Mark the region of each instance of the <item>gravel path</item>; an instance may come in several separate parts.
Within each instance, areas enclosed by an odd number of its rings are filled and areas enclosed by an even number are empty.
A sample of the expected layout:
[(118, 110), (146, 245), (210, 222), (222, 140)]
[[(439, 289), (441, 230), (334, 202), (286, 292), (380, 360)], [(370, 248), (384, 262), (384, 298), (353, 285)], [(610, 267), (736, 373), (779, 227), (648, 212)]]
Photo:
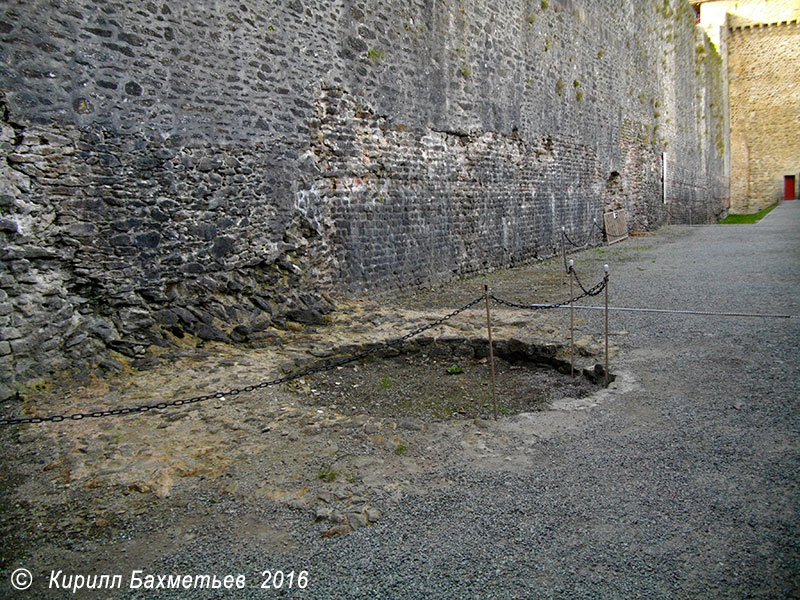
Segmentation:
[[(188, 547), (165, 560), (164, 568), (256, 573), (266, 568), (309, 571), (309, 588), (281, 593), (285, 597), (338, 598), (784, 598), (800, 596), (800, 557), (797, 532), (800, 410), (798, 403), (800, 321), (614, 313), (612, 325), (621, 352), (614, 363), (623, 380), (578, 422), (555, 435), (535, 437), (535, 416), (488, 425), (486, 438), (517, 440), (487, 451), (491, 461), (469, 460), (455, 445), (433, 489), (403, 498), (402, 505), (375, 525), (329, 541), (310, 536), (289, 554), (276, 554), (262, 547), (243, 547), (223, 537), (213, 544)], [(576, 255), (576, 263), (612, 259), (612, 302), (629, 306), (800, 314), (800, 203), (782, 205), (756, 226), (670, 228), (653, 237), (625, 242), (638, 250), (613, 249)], [(247, 589), (240, 597), (276, 597), (260, 589)]]
[[(142, 590), (108, 597), (159, 598), (488, 598), (800, 598), (800, 552), (798, 545), (800, 407), (798, 401), (800, 320), (613, 313), (611, 325), (616, 352), (611, 367), (620, 377), (610, 389), (597, 393), (589, 410), (554, 410), (502, 418), (498, 423), (459, 423), (439, 426), (429, 446), (413, 453), (435, 455), (435, 464), (408, 470), (403, 494), (383, 497), (384, 513), (376, 524), (327, 540), (307, 525), (308, 515), (268, 502), (247, 517), (264, 527), (295, 522), (290, 549), (242, 528), (239, 504), (223, 499), (201, 535), (185, 536), (167, 555), (141, 567), (150, 573), (246, 574), (248, 588), (224, 593)], [(611, 304), (663, 308), (768, 312), (800, 315), (800, 202), (781, 205), (756, 226), (669, 227), (655, 236), (629, 240), (615, 247), (575, 254), (576, 265), (595, 270), (605, 261), (611, 264)], [(266, 569), (308, 573), (308, 587), (270, 590), (258, 588)], [(176, 509), (176, 518), (204, 508), (204, 498)], [(601, 313), (582, 313), (586, 329), (601, 327)]]

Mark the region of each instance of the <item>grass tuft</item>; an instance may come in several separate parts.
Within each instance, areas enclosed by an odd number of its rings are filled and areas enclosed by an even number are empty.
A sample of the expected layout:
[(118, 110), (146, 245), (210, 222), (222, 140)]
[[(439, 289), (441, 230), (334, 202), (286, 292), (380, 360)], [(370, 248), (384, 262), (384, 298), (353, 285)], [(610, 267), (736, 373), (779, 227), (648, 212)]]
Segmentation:
[(318, 474), (318, 478), (323, 481), (328, 482), (333, 482), (337, 479), (338, 475), (332, 468), (324, 467), (320, 469)]

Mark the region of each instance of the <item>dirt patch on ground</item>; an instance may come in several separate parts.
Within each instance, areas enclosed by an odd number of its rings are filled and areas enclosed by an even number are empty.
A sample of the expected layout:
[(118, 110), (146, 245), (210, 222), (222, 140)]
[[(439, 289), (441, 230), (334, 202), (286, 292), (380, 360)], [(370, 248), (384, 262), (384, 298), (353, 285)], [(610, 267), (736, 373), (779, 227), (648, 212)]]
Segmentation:
[[(493, 415), (493, 398), (489, 365), (486, 357), (476, 358), (471, 343), (432, 344), (394, 357), (372, 359), (358, 365), (349, 365), (308, 377), (297, 385), (300, 401), (311, 406), (325, 406), (348, 415), (364, 413), (381, 418), (414, 418), (428, 422), (471, 417), (488, 418)], [(560, 373), (551, 365), (538, 364), (533, 360), (521, 360), (513, 363), (501, 358), (495, 358), (496, 393), (498, 401), (498, 415), (547, 410), (553, 400), (566, 397), (581, 398), (596, 391), (597, 387), (580, 375), (573, 377)]]
[[(555, 400), (584, 397), (598, 389), (584, 378), (566, 375), (565, 314), (501, 310), (492, 312), (497, 348), (497, 391), (501, 423), (489, 422), (491, 400), (484, 307), (480, 304), (414, 338), (403, 351), (393, 348), (362, 361), (263, 390), (145, 414), (8, 428), (0, 431), (3, 467), (0, 477), (0, 570), (23, 566), (43, 575), (52, 567), (100, 573), (104, 566), (142, 568), (179, 545), (219, 531), (261, 536), (273, 547), (289, 549), (305, 536), (340, 535), (378, 521), (386, 510), (401, 510), (403, 497), (447, 485), (446, 464), (455, 457), (472, 460), (494, 456), (493, 444), (516, 449), (532, 442), (529, 434), (521, 441), (505, 430), (515, 422), (511, 415), (548, 410)], [(266, 345), (245, 347), (183, 339), (180, 346), (150, 355), (122, 373), (28, 390), (22, 403), (6, 402), (3, 415), (63, 414), (172, 400), (256, 383), (391, 339), (432, 323), (462, 303), (471, 286), (464, 285), (448, 305), (442, 293), (418, 306), (409, 295), (406, 306), (361, 302), (342, 304), (325, 325), (272, 331)], [(601, 334), (579, 319), (577, 335), (578, 369), (594, 364), (601, 353)], [(561, 290), (559, 270), (548, 267), (547, 287)], [(268, 529), (254, 527), (271, 510)], [(523, 298), (523, 289), (512, 286), (504, 292)], [(492, 427), (493, 436), (481, 435)]]

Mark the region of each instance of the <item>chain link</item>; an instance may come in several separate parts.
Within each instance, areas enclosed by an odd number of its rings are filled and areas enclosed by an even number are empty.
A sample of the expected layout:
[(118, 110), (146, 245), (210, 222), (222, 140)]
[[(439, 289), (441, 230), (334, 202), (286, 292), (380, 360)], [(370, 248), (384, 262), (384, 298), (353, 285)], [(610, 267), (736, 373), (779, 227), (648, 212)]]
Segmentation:
[(345, 365), (362, 360), (383, 349), (395, 347), (422, 333), (440, 325), (484, 300), (482, 295), (446, 315), (416, 329), (398, 338), (384, 341), (360, 353), (327, 362), (307, 368), (289, 375), (238, 388), (233, 388), (224, 392), (216, 392), (184, 399), (113, 409), (89, 412), (82, 412), (66, 415), (37, 416), (22, 418), (0, 418), (0, 426), (6, 426), (49, 422), (76, 421), (85, 419), (141, 413), (202, 402), (213, 399), (224, 399), (229, 396), (233, 396), (290, 382), (314, 374), (332, 370)]
[(605, 231), (604, 227), (599, 226), (596, 221), (593, 221), (593, 226), (599, 231), (603, 234), (605, 235)]
[(567, 262), (567, 256), (568, 252), (566, 246), (568, 242), (572, 248), (580, 249), (578, 250), (588, 248), (591, 239), (594, 233), (594, 228), (598, 228), (601, 233), (605, 234), (604, 230), (597, 225), (596, 220), (593, 220), (593, 228), (590, 228), (587, 234), (583, 244), (579, 244), (573, 241), (566, 232), (566, 229), (562, 227), (561, 244), (561, 251), (564, 269), (566, 273), (570, 273), (570, 268)]
[[(315, 374), (332, 370), (351, 363), (360, 361), (382, 350), (399, 346), (417, 335), (435, 328), (484, 300), (485, 296), (481, 295), (448, 314), (436, 319), (430, 323), (419, 327), (400, 337), (379, 343), (362, 352), (309, 367), (285, 376), (242, 387), (166, 402), (161, 402), (128, 407), (88, 412), (80, 412), (67, 415), (55, 415), (18, 418), (0, 418), (0, 426), (7, 426), (50, 422), (77, 421), (87, 418), (97, 418), (141, 413), (198, 403), (214, 399), (221, 399), (275, 386)], [(495, 302), (512, 308), (530, 310), (545, 310), (565, 307), (565, 302), (548, 305), (528, 305), (511, 302), (490, 294), (489, 297)], [(573, 268), (571, 269), (583, 293), (566, 302), (568, 304), (589, 296), (595, 296), (602, 292), (607, 283), (607, 277), (588, 290), (583, 286)]]
[(577, 271), (575, 271), (574, 267), (570, 266), (570, 270), (574, 276), (577, 283), (583, 293), (582, 295), (573, 300), (577, 300), (589, 296), (594, 296), (598, 294), (602, 291), (605, 286), (607, 282), (607, 276), (605, 276), (603, 280), (594, 286), (591, 290), (587, 290), (583, 285), (578, 276)]
[(590, 229), (583, 243), (579, 244), (573, 241), (566, 232), (566, 230), (562, 230), (562, 234), (566, 241), (572, 246), (576, 248), (583, 248), (587, 247), (590, 240), (593, 234), (593, 229)]
[(490, 298), (496, 303), (513, 308), (527, 310), (545, 310), (562, 308), (583, 298), (600, 294), (605, 289), (608, 279), (606, 275), (599, 283), (587, 290), (579, 283), (583, 293), (565, 302), (546, 305), (536, 304), (522, 304), (513, 302), (499, 298), (490, 293)]

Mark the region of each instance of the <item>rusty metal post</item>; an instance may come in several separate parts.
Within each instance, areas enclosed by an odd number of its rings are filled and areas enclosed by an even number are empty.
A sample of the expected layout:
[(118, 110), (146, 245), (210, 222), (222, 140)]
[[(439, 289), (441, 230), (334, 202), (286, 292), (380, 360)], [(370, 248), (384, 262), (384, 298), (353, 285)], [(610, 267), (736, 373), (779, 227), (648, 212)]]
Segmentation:
[(488, 285), (484, 284), (485, 295), (486, 313), (489, 351), (489, 358), (491, 381), (492, 390), (493, 410), (494, 420), (498, 421), (498, 414), (496, 394), (495, 374), (493, 354), (493, 347), (491, 323), (490, 312), (489, 289)]
[(570, 259), (569, 264), (570, 286), (569, 290), (570, 298), (570, 353), (571, 375), (573, 377), (575, 376), (574, 369), (574, 296), (573, 292), (574, 266), (574, 260)]
[(605, 386), (607, 387), (609, 383), (609, 325), (608, 294), (609, 272), (609, 264), (604, 264), (605, 276), (604, 275), (605, 282), (604, 290), (605, 306)]

